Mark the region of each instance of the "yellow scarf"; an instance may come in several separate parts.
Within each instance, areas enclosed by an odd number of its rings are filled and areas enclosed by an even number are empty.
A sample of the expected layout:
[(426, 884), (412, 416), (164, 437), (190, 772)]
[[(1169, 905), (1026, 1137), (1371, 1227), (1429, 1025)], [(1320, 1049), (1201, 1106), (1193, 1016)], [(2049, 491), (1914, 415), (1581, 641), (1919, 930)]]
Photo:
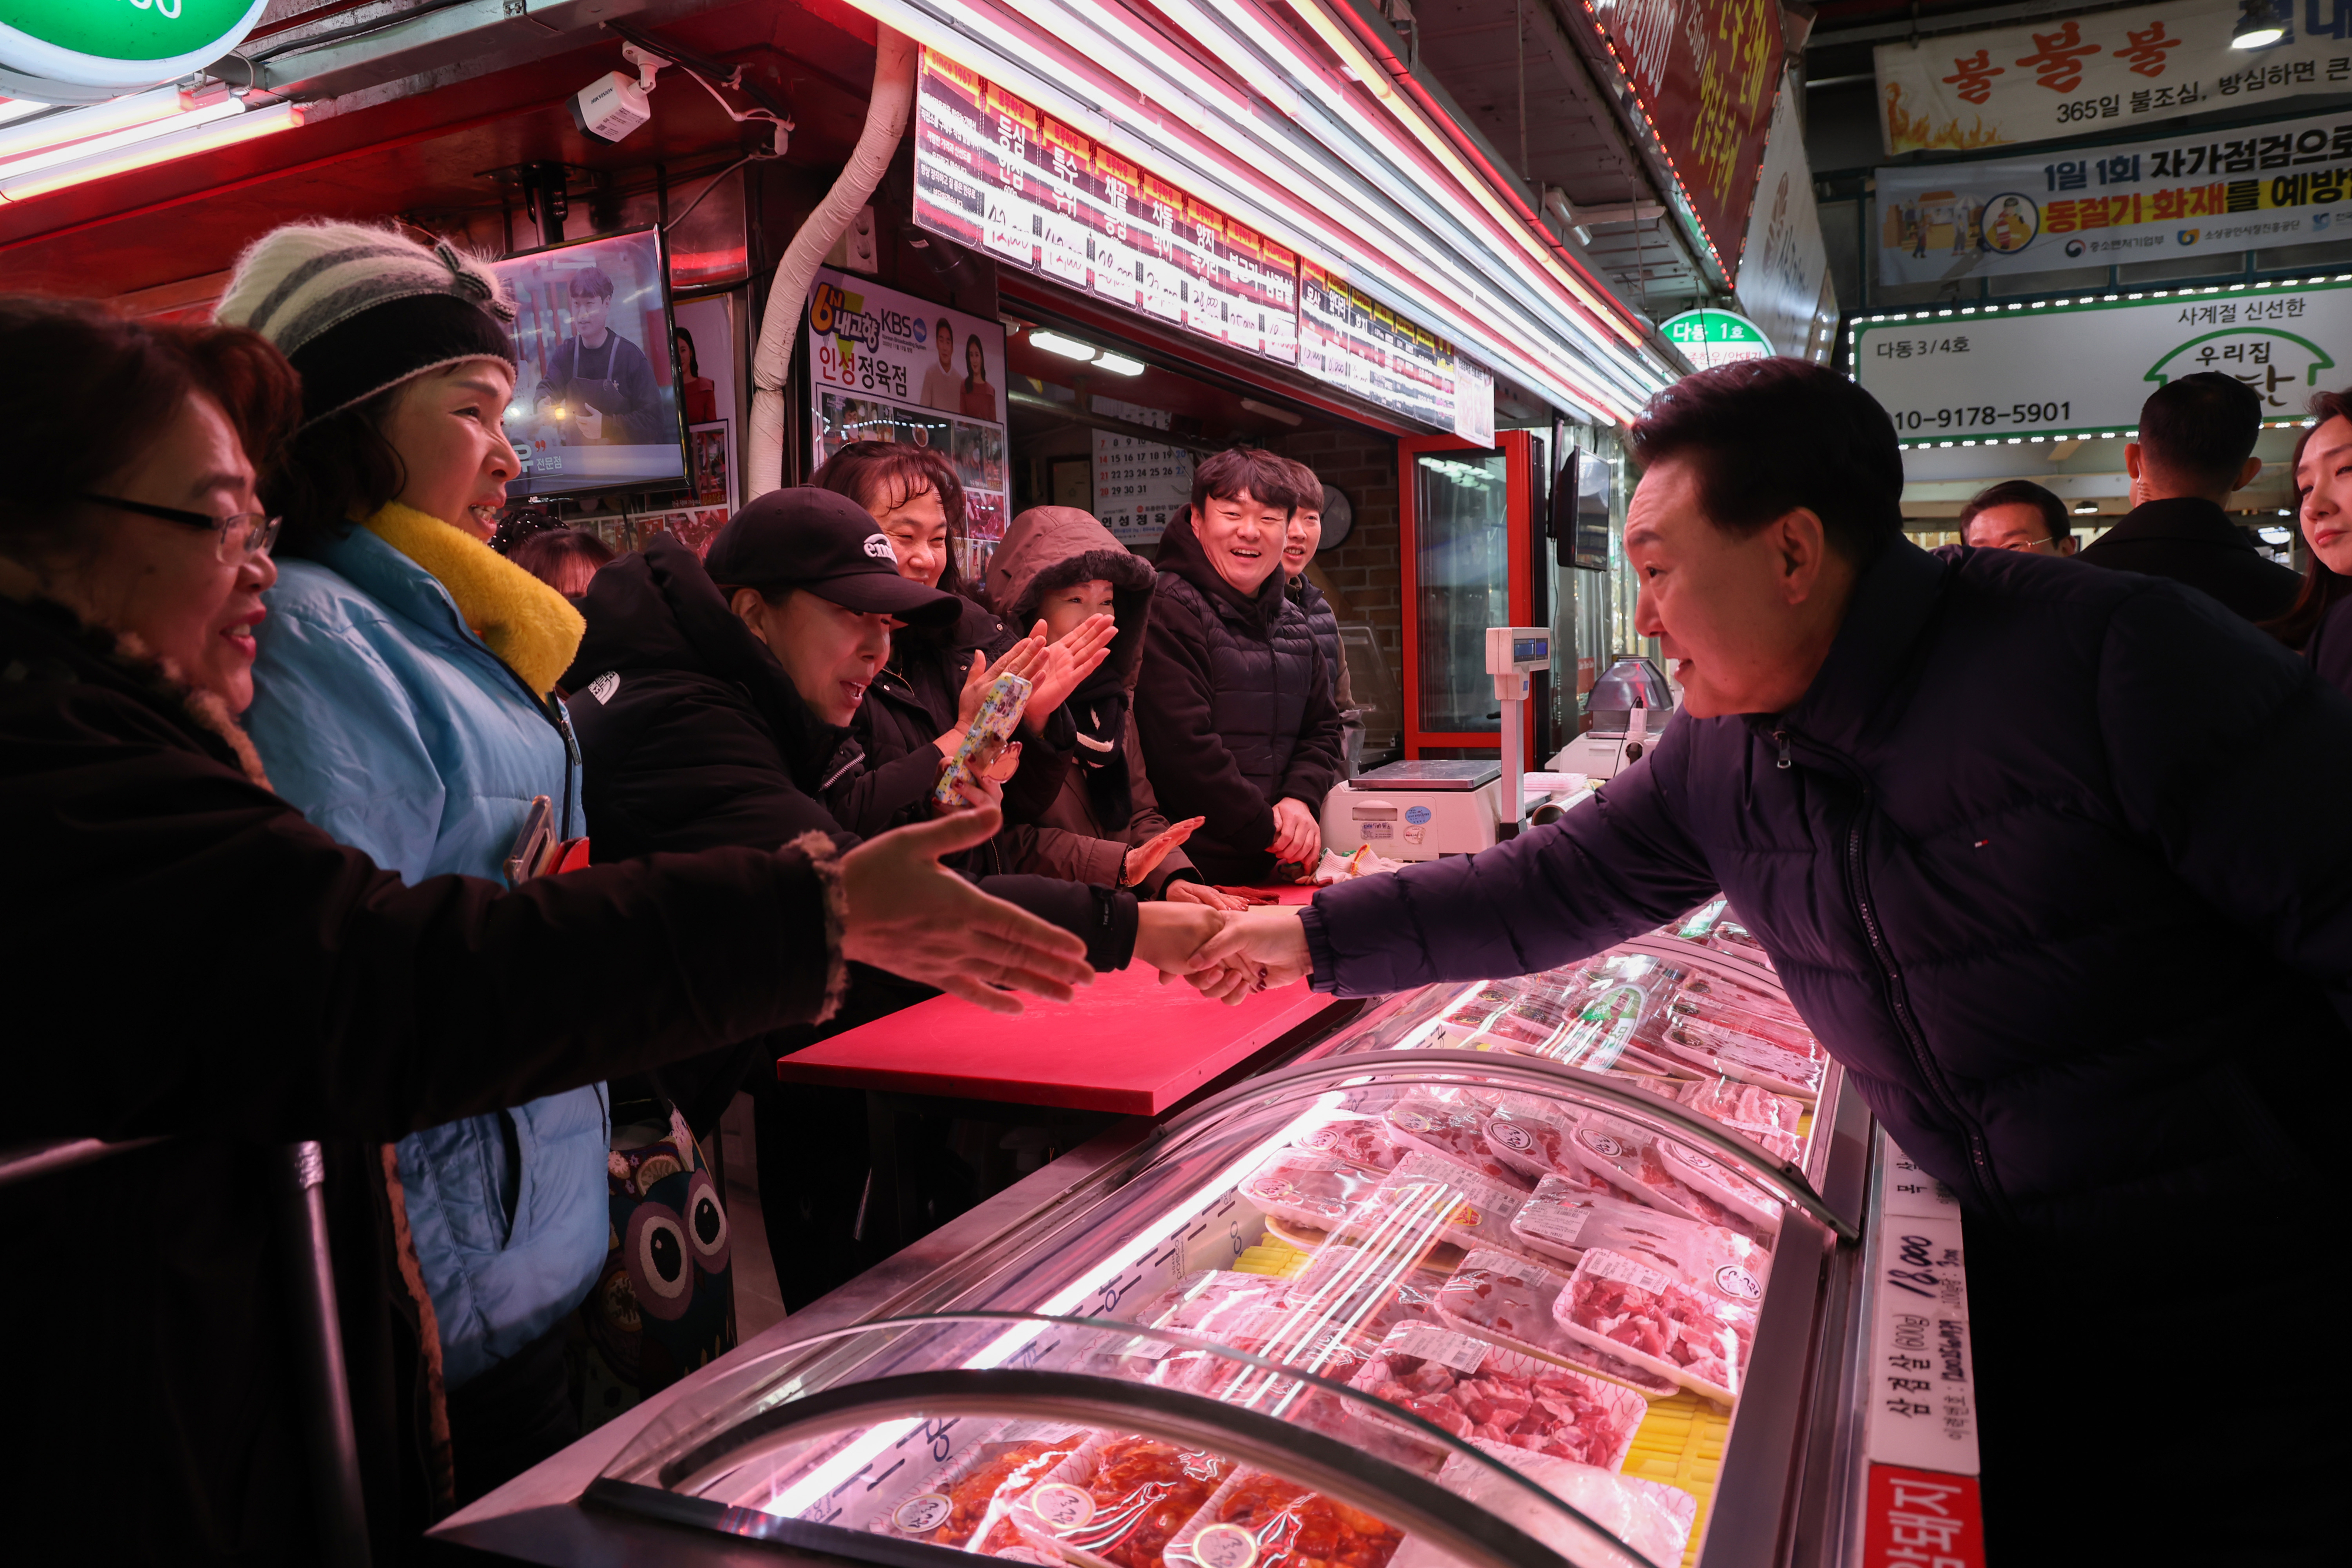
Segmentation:
[(393, 501), (366, 521), (364, 527), (435, 577), (448, 591), (466, 623), (537, 694), (544, 698), (572, 662), (586, 630), (583, 617), (560, 593), (471, 536), (423, 512)]

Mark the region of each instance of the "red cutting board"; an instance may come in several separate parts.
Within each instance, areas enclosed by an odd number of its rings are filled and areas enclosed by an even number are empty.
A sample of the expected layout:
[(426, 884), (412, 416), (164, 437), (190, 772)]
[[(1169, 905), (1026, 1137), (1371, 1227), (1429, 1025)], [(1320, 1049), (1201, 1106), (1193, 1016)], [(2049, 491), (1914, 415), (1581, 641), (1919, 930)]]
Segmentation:
[[(1156, 1114), (1298, 1024), (1332, 1000), (1298, 982), (1228, 1007), (1203, 998), (1179, 979), (1161, 986), (1158, 971), (1139, 962), (1120, 972), (1102, 974), (1066, 1006), (1024, 996), (1025, 1011), (1016, 1017), (989, 1013), (958, 998), (940, 996), (793, 1054), (776, 1062), (779, 1081), (1138, 1114)], [(1283, 889), (1285, 903), (1304, 903), (1313, 889)]]

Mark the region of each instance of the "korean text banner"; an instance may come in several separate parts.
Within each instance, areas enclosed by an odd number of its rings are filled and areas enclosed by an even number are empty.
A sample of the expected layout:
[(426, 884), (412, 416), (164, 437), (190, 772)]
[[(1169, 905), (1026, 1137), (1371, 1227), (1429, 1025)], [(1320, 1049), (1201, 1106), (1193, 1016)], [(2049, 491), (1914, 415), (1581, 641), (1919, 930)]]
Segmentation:
[(1771, 128), (1738, 271), (1736, 296), (1743, 312), (1759, 326), (1779, 355), (1826, 362), (1834, 345), (1836, 310), (1822, 311), (1828, 262), (1804, 147), (1802, 129), (1793, 94), (1782, 93), (1773, 111)]
[(1879, 169), (1876, 175), (1878, 277), (1883, 283), (1913, 283), (2146, 261), (2332, 239), (2352, 223), (2352, 111), (2331, 116), (2036, 156)]
[(820, 268), (806, 305), (814, 457), (819, 464), (852, 440), (886, 440), (927, 446), (950, 458), (964, 488), (967, 540), (958, 563), (967, 580), (977, 580), (1008, 519), (1004, 333), (1000, 322), (964, 314), (830, 268)]
[(2264, 420), (2298, 420), (2314, 391), (2340, 384), (2352, 356), (2352, 284), (2326, 283), (2184, 290), (2143, 299), (1948, 308), (1854, 326), (1850, 354), (1856, 379), (1890, 413), (1901, 439), (1945, 444), (2119, 434), (2137, 427), (2141, 404), (2158, 386), (2179, 375), (2210, 371), (2235, 376), (2262, 396)]
[(1778, 0), (1585, 0), (1681, 179), (1695, 214), (1727, 270), (1737, 267), (1785, 55)]
[(2287, 37), (2259, 51), (2231, 48), (2229, 39), (2242, 10), (2237, 0), (2176, 0), (2164, 4), (1878, 47), (1874, 52), (1884, 144), (1890, 155), (1922, 150), (1962, 151), (2077, 136), (2290, 96), (2352, 91), (2352, 5), (2340, 0), (2284, 0), (2279, 9)]

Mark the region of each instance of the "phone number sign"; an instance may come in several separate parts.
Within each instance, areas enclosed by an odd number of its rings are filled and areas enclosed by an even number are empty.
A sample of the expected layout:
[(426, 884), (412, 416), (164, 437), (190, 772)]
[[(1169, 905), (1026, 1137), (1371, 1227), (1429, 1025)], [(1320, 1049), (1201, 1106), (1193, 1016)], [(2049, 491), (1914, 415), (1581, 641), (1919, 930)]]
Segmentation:
[(1888, 411), (1904, 443), (1971, 444), (2013, 438), (2114, 435), (2137, 428), (2140, 407), (2156, 387), (2181, 375), (2208, 371), (2231, 375), (2263, 396), (2264, 421), (2299, 421), (2313, 392), (2336, 383), (2352, 360), (2352, 283), (2332, 281), (2158, 291), (2041, 302), (1956, 307), (1875, 317), (1853, 324), (1849, 340), (1849, 373)]

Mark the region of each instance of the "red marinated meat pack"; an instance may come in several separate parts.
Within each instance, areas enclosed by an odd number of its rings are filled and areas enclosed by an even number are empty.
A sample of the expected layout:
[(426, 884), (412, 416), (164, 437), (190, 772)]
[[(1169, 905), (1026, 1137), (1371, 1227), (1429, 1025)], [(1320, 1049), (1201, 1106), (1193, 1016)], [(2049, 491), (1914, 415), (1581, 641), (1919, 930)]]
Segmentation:
[(1739, 1392), (1756, 1323), (1762, 1282), (1736, 1266), (1728, 1266), (1706, 1292), (1688, 1288), (1659, 1270), (1622, 1254), (1597, 1249), (1587, 1250), (1554, 1307), (1556, 1319), (1565, 1333), (1649, 1367), (1708, 1397), (1729, 1404)]
[(1073, 1426), (1050, 1427), (1039, 1423), (1014, 1423), (933, 1479), (923, 1491), (894, 1504), (868, 1528), (877, 1531), (940, 1545), (990, 1552), (1018, 1546), (1021, 1538), (1003, 1517), (1018, 1497), (1093, 1436), (1086, 1427)]
[(1620, 1469), (1648, 1405), (1641, 1394), (1462, 1334), (1406, 1324), (1397, 1330), (1351, 1381), (1351, 1386), (1415, 1415), (1462, 1439), (1478, 1438), (1612, 1469)]
[(1147, 1437), (1110, 1436), (1088, 1440), (1024, 1493), (1009, 1512), (1013, 1526), (1027, 1542), (1091, 1568), (1161, 1568), (1160, 1554), (1177, 1532), (1206, 1501), (1235, 1467), (1222, 1456)]
[(1402, 1532), (1380, 1519), (1268, 1472), (1244, 1468), (1235, 1471), (1177, 1535), (1163, 1553), (1167, 1568), (1384, 1568), (1402, 1541)]

